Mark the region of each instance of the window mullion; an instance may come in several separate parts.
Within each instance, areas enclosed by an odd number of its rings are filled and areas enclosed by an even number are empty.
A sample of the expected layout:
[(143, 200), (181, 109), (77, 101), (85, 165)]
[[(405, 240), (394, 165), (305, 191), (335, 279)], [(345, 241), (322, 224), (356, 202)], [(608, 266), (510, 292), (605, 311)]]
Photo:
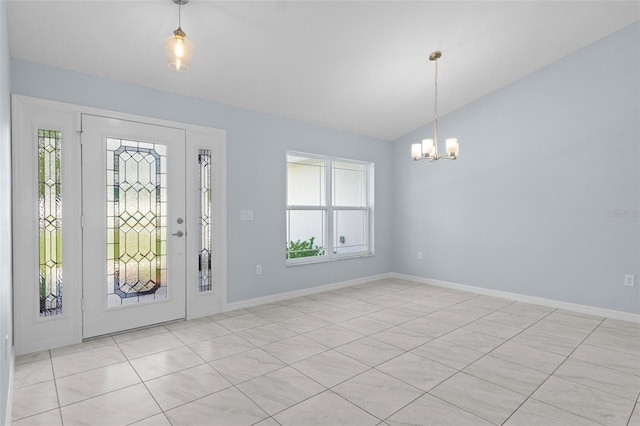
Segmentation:
[(334, 257), (334, 222), (333, 195), (333, 165), (331, 160), (327, 159), (325, 161), (325, 180), (327, 188), (325, 201), (327, 208), (325, 223), (327, 224), (327, 233), (326, 237), (327, 245), (327, 257)]

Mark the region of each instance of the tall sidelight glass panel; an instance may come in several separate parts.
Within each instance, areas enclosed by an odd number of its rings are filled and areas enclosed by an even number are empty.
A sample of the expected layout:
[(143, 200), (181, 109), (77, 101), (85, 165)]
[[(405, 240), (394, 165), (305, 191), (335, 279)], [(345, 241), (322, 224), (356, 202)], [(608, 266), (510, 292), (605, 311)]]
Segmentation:
[(54, 316), (62, 313), (62, 219), (61, 176), (61, 148), (62, 136), (61, 131), (38, 129), (38, 198), (39, 220), (39, 312), (41, 317)]
[(213, 290), (211, 265), (212, 245), (212, 223), (211, 210), (212, 192), (211, 171), (212, 165), (211, 150), (200, 149), (198, 156), (199, 171), (200, 211), (200, 240), (199, 255), (198, 259), (199, 263), (199, 293)]
[(107, 283), (106, 294), (109, 308), (127, 304), (167, 298), (166, 266), (167, 222), (167, 182), (166, 145), (107, 138)]

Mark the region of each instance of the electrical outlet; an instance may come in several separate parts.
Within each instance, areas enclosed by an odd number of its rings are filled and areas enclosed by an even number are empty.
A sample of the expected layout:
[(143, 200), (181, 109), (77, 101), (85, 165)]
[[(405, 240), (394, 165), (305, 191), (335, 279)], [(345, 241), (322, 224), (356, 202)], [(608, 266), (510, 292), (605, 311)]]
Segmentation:
[(257, 264), (255, 268), (256, 274), (257, 275), (261, 275), (262, 273), (262, 266), (263, 265), (259, 264), (258, 265)]
[(254, 219), (254, 214), (253, 210), (241, 210), (240, 215), (240, 220), (243, 221), (253, 221)]
[(624, 283), (625, 286), (634, 287), (635, 287), (635, 276), (630, 274), (626, 274), (625, 276)]
[(417, 254), (417, 258), (418, 260), (422, 260), (423, 259), (423, 255), (422, 251), (418, 251)]

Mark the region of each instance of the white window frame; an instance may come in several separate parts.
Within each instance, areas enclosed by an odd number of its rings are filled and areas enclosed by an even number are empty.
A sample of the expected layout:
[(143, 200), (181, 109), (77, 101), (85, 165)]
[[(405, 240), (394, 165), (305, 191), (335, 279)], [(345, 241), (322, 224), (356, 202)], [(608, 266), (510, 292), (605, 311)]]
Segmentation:
[[(374, 190), (375, 186), (374, 179), (374, 172), (375, 164), (372, 162), (334, 157), (295, 151), (287, 151), (285, 157), (285, 169), (286, 173), (285, 188), (285, 203), (288, 201), (288, 156), (295, 156), (324, 161), (324, 174), (325, 194), (324, 205), (319, 206), (293, 205), (286, 204), (285, 209), (285, 216), (290, 211), (309, 211), (313, 210), (324, 211), (324, 232), (323, 239), (325, 243), (325, 255), (304, 257), (289, 259), (285, 250), (285, 260), (287, 266), (292, 266), (374, 256)], [(346, 206), (333, 206), (333, 179), (332, 166), (334, 162), (347, 163), (366, 166), (365, 174), (366, 198), (365, 206), (360, 207)], [(339, 254), (332, 252), (335, 246), (334, 235), (334, 212), (346, 210), (359, 211), (364, 211), (366, 224), (365, 243), (368, 247), (368, 250), (357, 252)], [(285, 237), (288, 248), (289, 241), (286, 237), (290, 231), (285, 228)]]

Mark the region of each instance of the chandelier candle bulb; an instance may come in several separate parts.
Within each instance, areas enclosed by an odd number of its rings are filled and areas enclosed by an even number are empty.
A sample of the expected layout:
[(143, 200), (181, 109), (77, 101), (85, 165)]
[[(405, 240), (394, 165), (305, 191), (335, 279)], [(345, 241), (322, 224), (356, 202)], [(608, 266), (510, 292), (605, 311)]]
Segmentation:
[(419, 160), (422, 154), (422, 148), (421, 144), (417, 143), (413, 143), (411, 147), (412, 158), (415, 160)]
[(459, 152), (459, 148), (457, 140), (457, 138), (449, 138), (447, 139), (446, 140), (446, 151), (448, 155), (457, 157)]

